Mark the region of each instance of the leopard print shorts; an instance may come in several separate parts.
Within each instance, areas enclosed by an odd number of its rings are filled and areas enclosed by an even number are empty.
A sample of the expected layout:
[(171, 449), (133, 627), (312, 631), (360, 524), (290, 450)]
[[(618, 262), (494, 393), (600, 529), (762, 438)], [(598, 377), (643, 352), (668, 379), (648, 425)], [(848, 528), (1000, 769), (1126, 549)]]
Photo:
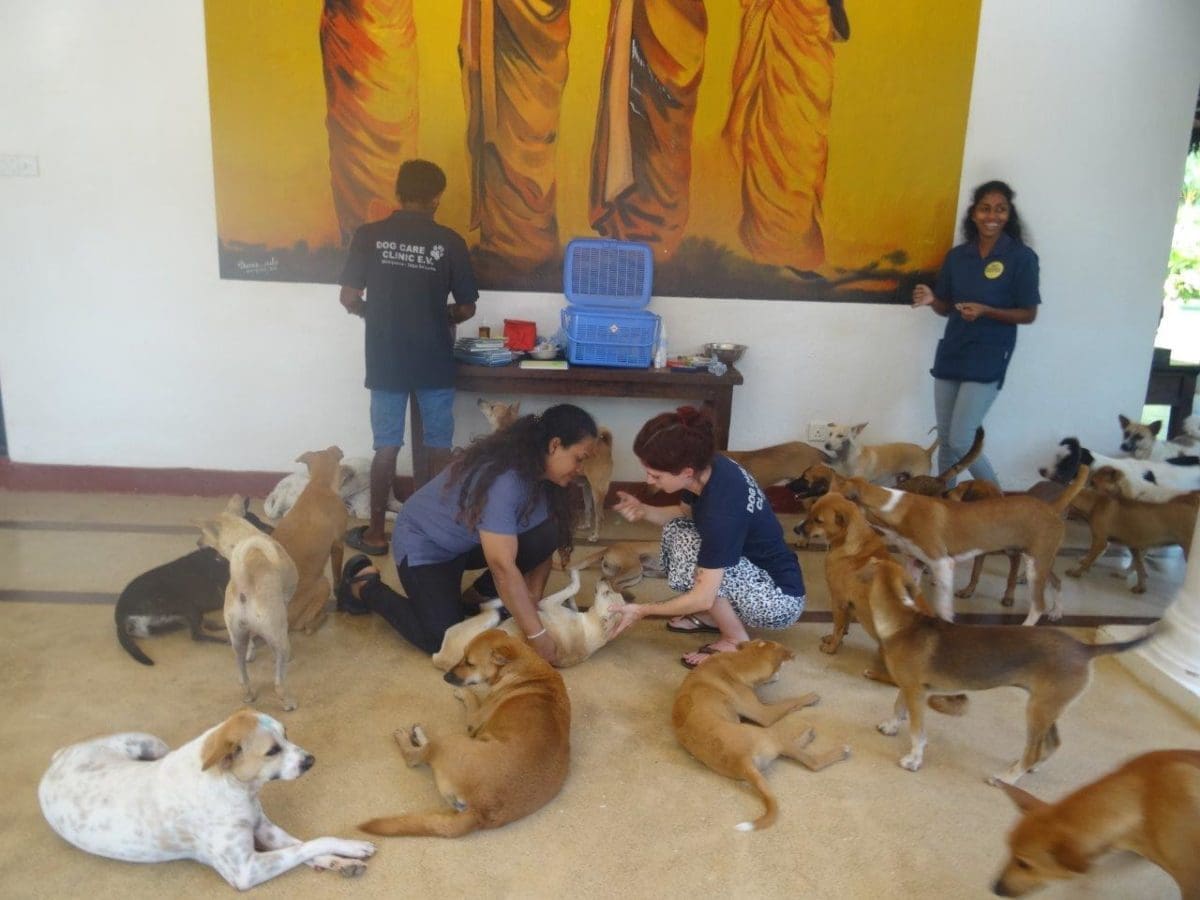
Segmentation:
[[(783, 592), (763, 569), (743, 557), (735, 565), (724, 570), (719, 595), (728, 599), (738, 617), (747, 628), (782, 629), (796, 623), (804, 609), (806, 596), (793, 597)], [(692, 518), (678, 517), (665, 524), (662, 536), (662, 562), (670, 588), (680, 593), (692, 589), (701, 539)]]

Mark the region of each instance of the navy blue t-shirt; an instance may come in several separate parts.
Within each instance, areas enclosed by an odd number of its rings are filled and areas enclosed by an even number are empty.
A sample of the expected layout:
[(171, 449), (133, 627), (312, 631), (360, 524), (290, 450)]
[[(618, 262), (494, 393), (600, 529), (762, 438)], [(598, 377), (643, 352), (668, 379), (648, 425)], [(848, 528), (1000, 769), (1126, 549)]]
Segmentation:
[(339, 284), (366, 290), (365, 334), (366, 388), (393, 391), (453, 387), (455, 372), (451, 332), (446, 312), (447, 298), (452, 294), (456, 304), (473, 304), (479, 296), (466, 244), (456, 232), (435, 222), (429, 212), (397, 209), (388, 219), (363, 225), (356, 230)]
[[(981, 258), (976, 242), (968, 242), (955, 247), (948, 253), (933, 291), (938, 299), (948, 303), (975, 302), (1002, 309), (1025, 308), (1040, 305), (1038, 257), (1032, 249), (1002, 232), (988, 256)], [(990, 383), (1003, 380), (1017, 337), (1017, 325), (983, 317), (968, 323), (953, 306), (949, 312), (943, 338), (939, 343), (932, 373), (937, 378)]]
[(701, 544), (697, 561), (698, 566), (711, 569), (731, 568), (742, 556), (765, 571), (786, 595), (798, 597), (806, 595), (802, 575), (795, 553), (786, 545), (779, 521), (771, 510), (761, 489), (752, 476), (736, 463), (726, 457), (718, 455), (713, 458), (711, 475), (700, 496), (686, 490), (680, 495), (690, 506)]

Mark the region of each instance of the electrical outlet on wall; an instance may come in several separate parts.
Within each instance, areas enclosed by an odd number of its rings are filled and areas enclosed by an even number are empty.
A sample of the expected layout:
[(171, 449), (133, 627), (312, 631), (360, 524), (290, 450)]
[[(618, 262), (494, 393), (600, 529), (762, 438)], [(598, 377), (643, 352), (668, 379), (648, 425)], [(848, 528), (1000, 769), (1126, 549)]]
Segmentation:
[(819, 422), (810, 422), (808, 426), (808, 441), (826, 441), (830, 436), (830, 428), (827, 423)]

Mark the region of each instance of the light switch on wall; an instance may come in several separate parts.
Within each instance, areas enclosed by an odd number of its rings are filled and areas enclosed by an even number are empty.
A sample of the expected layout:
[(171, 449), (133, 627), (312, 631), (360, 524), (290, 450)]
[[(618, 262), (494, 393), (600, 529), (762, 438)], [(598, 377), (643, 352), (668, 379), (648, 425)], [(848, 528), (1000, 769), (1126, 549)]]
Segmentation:
[(39, 163), (37, 155), (5, 154), (0, 154), (0, 177), (37, 177), (39, 173)]

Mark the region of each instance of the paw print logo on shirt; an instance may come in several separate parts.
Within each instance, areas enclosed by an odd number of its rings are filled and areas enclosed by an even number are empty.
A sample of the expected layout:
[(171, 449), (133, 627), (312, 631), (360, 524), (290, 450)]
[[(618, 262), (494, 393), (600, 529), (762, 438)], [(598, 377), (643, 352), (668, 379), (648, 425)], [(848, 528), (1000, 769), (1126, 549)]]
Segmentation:
[(430, 252), (430, 256), (436, 261), (441, 259), (445, 254), (445, 250), (444, 246), (440, 244), (432, 245)]

